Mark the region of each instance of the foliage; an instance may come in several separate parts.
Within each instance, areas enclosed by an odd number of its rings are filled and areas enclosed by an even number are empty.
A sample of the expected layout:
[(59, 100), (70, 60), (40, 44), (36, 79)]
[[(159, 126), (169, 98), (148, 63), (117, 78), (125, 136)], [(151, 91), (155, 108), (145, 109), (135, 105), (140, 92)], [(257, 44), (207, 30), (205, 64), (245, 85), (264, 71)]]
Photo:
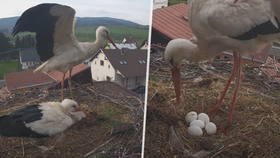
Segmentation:
[(176, 4), (182, 3), (186, 3), (188, 1), (186, 0), (169, 0), (168, 5), (169, 6)]

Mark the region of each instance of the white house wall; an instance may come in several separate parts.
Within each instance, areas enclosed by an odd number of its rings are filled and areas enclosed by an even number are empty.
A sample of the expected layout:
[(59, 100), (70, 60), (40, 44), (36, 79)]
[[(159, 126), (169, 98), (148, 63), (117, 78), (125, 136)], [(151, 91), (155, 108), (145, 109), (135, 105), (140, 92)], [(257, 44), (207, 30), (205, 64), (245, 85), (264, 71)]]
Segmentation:
[(125, 87), (129, 89), (135, 88), (136, 87), (140, 85), (145, 85), (146, 83), (146, 76), (143, 76), (137, 77), (137, 80), (136, 79), (136, 77), (124, 78), (126, 79), (122, 78), (122, 76), (118, 74), (116, 74), (116, 78), (115, 82), (119, 84), (123, 87)]
[(153, 9), (162, 8), (163, 7), (167, 7), (168, 5), (168, 0), (153, 0)]
[[(115, 71), (113, 67), (107, 58), (107, 60), (104, 58), (106, 57), (104, 53), (102, 52), (100, 52), (97, 56), (97, 57), (93, 59), (91, 63), (91, 67), (92, 79), (96, 81), (105, 81), (107, 80), (107, 76), (111, 78), (111, 81), (115, 81)], [(100, 61), (102, 60), (104, 61), (104, 65), (102, 66), (100, 65)], [(110, 68), (107, 67), (109, 66)]]

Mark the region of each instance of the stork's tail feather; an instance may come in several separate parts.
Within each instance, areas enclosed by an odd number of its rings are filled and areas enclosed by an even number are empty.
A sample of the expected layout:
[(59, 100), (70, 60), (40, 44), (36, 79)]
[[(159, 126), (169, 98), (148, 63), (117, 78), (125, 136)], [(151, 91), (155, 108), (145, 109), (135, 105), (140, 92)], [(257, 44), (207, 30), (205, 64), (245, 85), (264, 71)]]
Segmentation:
[(39, 72), (41, 73), (44, 72), (44, 69), (48, 62), (47, 60), (46, 62), (45, 62), (38, 67), (38, 68), (33, 71), (34, 75), (35, 74)]

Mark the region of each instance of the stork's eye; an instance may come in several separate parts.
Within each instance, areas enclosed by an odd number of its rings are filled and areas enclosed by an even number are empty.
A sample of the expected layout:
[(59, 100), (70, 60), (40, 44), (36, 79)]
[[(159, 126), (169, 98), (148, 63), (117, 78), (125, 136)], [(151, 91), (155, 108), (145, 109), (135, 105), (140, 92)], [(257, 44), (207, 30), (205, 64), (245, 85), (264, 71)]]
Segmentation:
[(169, 61), (170, 63), (174, 68), (174, 59), (173, 58)]

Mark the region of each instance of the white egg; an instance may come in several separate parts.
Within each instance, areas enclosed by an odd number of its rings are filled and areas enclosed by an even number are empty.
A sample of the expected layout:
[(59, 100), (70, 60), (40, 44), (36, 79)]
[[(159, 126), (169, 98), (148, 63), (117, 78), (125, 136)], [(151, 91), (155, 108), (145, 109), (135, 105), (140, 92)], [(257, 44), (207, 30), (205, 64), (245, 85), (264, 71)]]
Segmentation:
[(194, 111), (192, 111), (188, 113), (185, 118), (186, 122), (189, 123), (193, 121), (193, 120), (197, 120), (197, 113)]
[(191, 122), (190, 125), (191, 126), (197, 126), (201, 128), (202, 130), (205, 126), (205, 125), (203, 121), (199, 120), (195, 120)]
[(216, 125), (212, 122), (210, 122), (206, 124), (205, 129), (207, 133), (207, 134), (211, 135), (216, 134), (217, 130), (217, 129)]
[(210, 123), (210, 119), (209, 116), (205, 113), (200, 113), (198, 116), (198, 120), (200, 120), (204, 122), (206, 125), (209, 121)]
[(188, 130), (190, 133), (190, 134), (198, 136), (202, 136), (203, 134), (203, 132), (201, 128), (197, 126), (190, 126), (188, 129)]

